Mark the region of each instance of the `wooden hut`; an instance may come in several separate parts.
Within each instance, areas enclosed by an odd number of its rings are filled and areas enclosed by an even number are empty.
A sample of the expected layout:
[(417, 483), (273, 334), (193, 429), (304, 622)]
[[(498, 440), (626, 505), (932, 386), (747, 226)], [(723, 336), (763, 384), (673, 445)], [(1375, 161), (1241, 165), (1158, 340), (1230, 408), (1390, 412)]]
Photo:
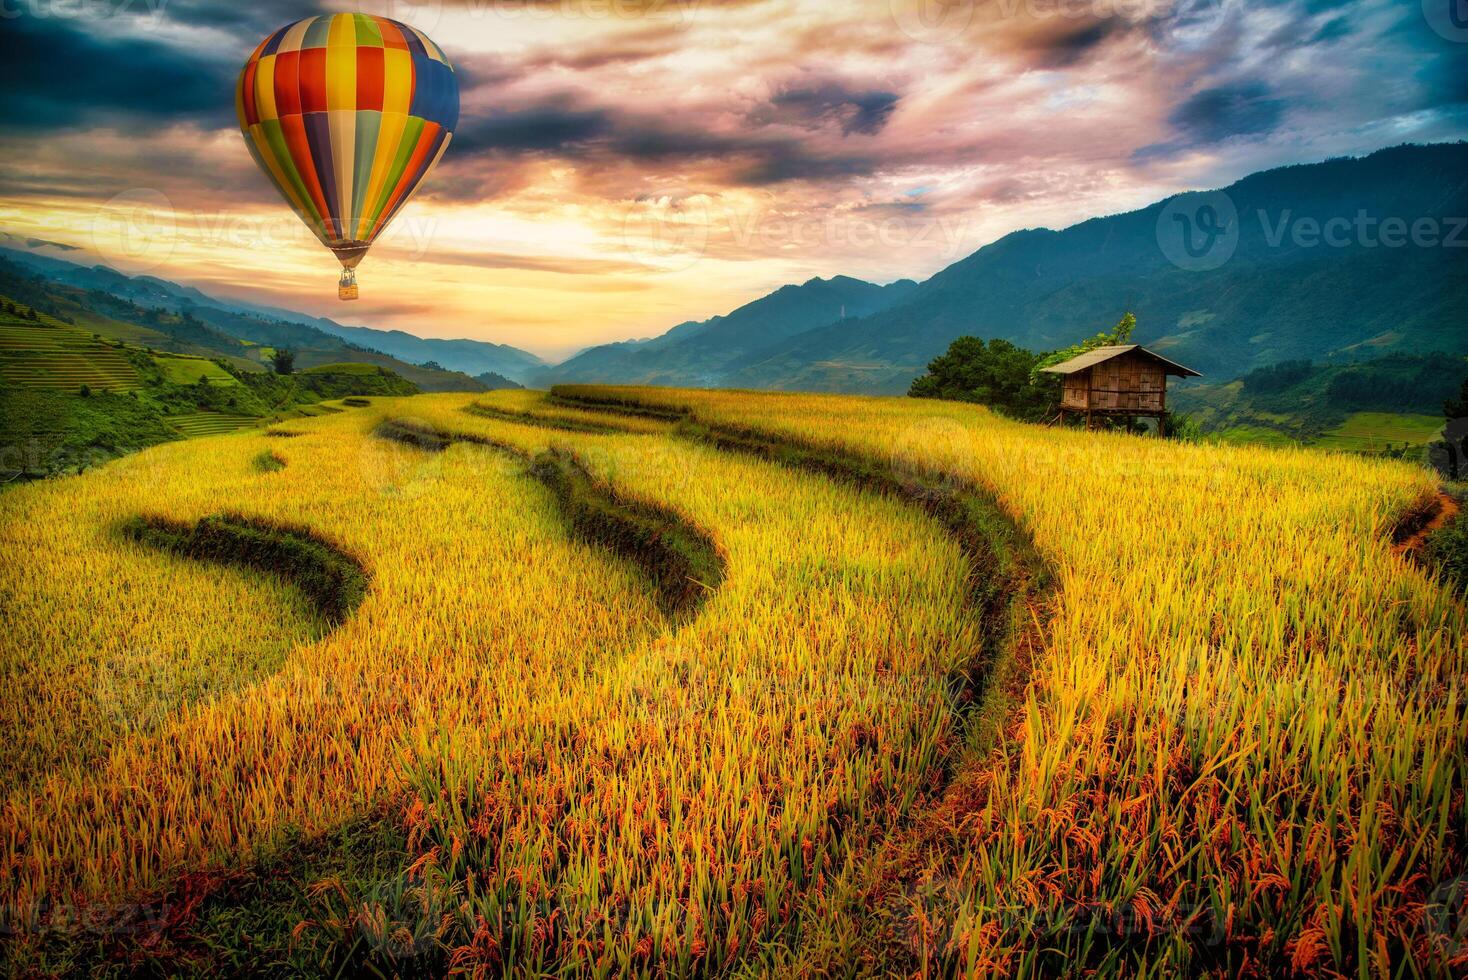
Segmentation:
[(1138, 345), (1101, 346), (1068, 360), (1040, 370), (1063, 376), (1062, 421), (1072, 412), (1083, 413), (1090, 429), (1096, 416), (1152, 417), (1157, 419), (1159, 432), (1164, 434), (1167, 376), (1198, 377), (1199, 373), (1165, 358)]

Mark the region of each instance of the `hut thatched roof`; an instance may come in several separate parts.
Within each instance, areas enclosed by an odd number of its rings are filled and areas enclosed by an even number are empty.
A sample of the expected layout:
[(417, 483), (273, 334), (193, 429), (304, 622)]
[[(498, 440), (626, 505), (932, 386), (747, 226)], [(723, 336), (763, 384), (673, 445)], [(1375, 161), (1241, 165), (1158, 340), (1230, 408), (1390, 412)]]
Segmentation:
[(1123, 354), (1134, 351), (1146, 356), (1162, 364), (1166, 373), (1182, 377), (1200, 377), (1200, 373), (1161, 356), (1138, 345), (1117, 345), (1099, 347), (1058, 364), (1042, 368), (1041, 372), (1069, 375), (1089, 368)]

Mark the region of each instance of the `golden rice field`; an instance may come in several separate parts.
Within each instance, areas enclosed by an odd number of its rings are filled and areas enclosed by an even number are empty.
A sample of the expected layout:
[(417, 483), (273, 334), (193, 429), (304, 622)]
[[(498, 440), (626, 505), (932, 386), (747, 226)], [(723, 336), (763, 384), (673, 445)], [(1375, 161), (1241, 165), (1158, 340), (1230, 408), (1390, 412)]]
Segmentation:
[[(0, 492), (0, 689), (5, 960), (12, 973), (116, 972), (532, 976), (1450, 976), (1468, 966), (1465, 922), (1468, 623), (1461, 601), (1390, 549), (1395, 518), (1434, 487), (1425, 473), (1400, 464), (1295, 450), (1198, 446), (1017, 425), (972, 406), (912, 400), (629, 388), (393, 398), (264, 431), (170, 443), (86, 473)], [(724, 569), (695, 610), (671, 615), (628, 557), (572, 532), (555, 496), (524, 460), (558, 446), (620, 500), (656, 504), (715, 542)], [(306, 531), (359, 561), (371, 581), (364, 601), (340, 623), (326, 622), (289, 577), (177, 556), (121, 533), (135, 517), (184, 524), (223, 514)], [(923, 495), (991, 498), (1037, 552), (1007, 618), (981, 617), (976, 600), (990, 571)], [(820, 458), (852, 460), (921, 488), (906, 498), (821, 470)], [(438, 434), (448, 449), (381, 438), (383, 422)]]

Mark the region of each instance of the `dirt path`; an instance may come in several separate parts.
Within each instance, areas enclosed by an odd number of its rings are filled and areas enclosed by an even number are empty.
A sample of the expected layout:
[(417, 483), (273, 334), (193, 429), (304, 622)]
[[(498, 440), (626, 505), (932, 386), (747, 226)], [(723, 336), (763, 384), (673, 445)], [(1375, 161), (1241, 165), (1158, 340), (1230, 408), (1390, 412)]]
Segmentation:
[(1447, 494), (1439, 493), (1435, 502), (1433, 516), (1409, 535), (1394, 543), (1393, 553), (1400, 556), (1412, 556), (1419, 553), (1432, 533), (1446, 525), (1458, 514), (1460, 507), (1457, 501)]

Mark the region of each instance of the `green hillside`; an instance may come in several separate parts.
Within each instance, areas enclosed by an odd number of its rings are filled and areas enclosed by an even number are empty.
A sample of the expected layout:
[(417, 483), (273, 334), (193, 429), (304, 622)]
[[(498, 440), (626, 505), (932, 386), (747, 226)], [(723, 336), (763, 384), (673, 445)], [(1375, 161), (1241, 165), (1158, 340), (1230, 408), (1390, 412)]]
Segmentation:
[(1357, 412), (1348, 417), (1342, 424), (1322, 434), (1313, 444), (1321, 448), (1373, 453), (1387, 451), (1398, 445), (1409, 446), (1425, 445), (1437, 439), (1444, 427), (1444, 418), (1440, 415), (1364, 412)]
[(1354, 451), (1377, 452), (1431, 442), (1443, 425), (1442, 404), (1457, 391), (1468, 373), (1468, 357), (1436, 353), (1424, 355), (1394, 354), (1355, 364), (1316, 364), (1306, 360), (1287, 361), (1254, 371), (1239, 379), (1221, 384), (1200, 384), (1177, 388), (1170, 397), (1172, 407), (1195, 417), (1205, 430), (1232, 442), (1301, 443)]
[(364, 395), (399, 396), (419, 393), (420, 388), (383, 365), (337, 362), (292, 375), (276, 375), (237, 356), (209, 358), (171, 352), (90, 333), (69, 321), (103, 324), (119, 322), (59, 301), (56, 296), (30, 283), (25, 294), (69, 311), (58, 315), (39, 311), (11, 297), (0, 296), (0, 483), (86, 469), (122, 454), (174, 439), (218, 435), (280, 419), (321, 414), (329, 410), (321, 401)]
[(726, 314), (705, 321), (680, 324), (655, 339), (600, 345), (589, 349), (556, 366), (531, 375), (533, 379), (560, 383), (614, 379), (621, 383), (672, 385), (717, 386), (750, 363), (762, 360), (764, 351), (811, 328), (881, 312), (901, 303), (917, 288), (914, 282), (902, 279), (885, 287), (841, 275), (828, 279), (814, 278), (800, 285), (789, 285)]
[(956, 336), (1000, 337), (1032, 350), (1053, 350), (1132, 310), (1140, 324), (1135, 340), (1215, 379), (1228, 379), (1285, 359), (1359, 360), (1391, 353), (1468, 352), (1468, 266), (1459, 247), (1386, 247), (1363, 231), (1340, 247), (1298, 246), (1292, 230), (1358, 214), (1450, 228), (1468, 206), (1468, 143), (1394, 147), (1357, 159), (1341, 159), (1256, 173), (1212, 194), (1238, 212), (1237, 244), (1217, 268), (1192, 268), (1168, 259), (1158, 230), (1168, 208), (1216, 198), (1184, 195), (1129, 213), (1095, 218), (1062, 230), (1030, 229), (1007, 235), (924, 281), (899, 306), (853, 322), (815, 327), (771, 348), (726, 382), (733, 386), (807, 390), (901, 391)]
[(332, 374), (373, 375), (381, 373), (381, 367), (372, 364), (348, 362), (338, 362), (319, 365), (307, 369), (302, 373), (313, 374)]
[(241, 383), (231, 374), (216, 362), (198, 357), (156, 356), (152, 359), (169, 383), (185, 385), (199, 383), (201, 379), (207, 379), (207, 383), (229, 386), (237, 386)]
[(232, 371), (265, 373), (276, 349), (285, 348), (295, 352), (298, 367), (356, 362), (382, 367), (408, 378), (424, 391), (484, 391), (486, 386), (462, 373), (409, 363), (306, 324), (214, 306), (205, 295), (146, 277), (128, 277), (103, 267), (89, 268), (52, 260), (43, 269), (28, 263), (35, 258), (0, 248), (0, 295), (100, 337), (163, 352), (220, 361)]
[(122, 350), (53, 317), (22, 308), (23, 313), (7, 300), (0, 308), (0, 379), (8, 385), (54, 388), (78, 392), (84, 385), (92, 391), (122, 392), (134, 390), (141, 384), (137, 371)]
[(213, 412), (200, 412), (189, 414), (170, 416), (166, 419), (167, 423), (187, 437), (222, 434), (253, 426), (260, 422), (259, 417), (248, 415), (236, 415)]
[(475, 391), (487, 390), (482, 383), (461, 373), (448, 371), (439, 368), (408, 364), (384, 354), (370, 351), (353, 351), (347, 359), (340, 350), (295, 349), (297, 369), (307, 373), (317, 369), (338, 368), (345, 359), (365, 367), (375, 366), (401, 376), (426, 392)]

